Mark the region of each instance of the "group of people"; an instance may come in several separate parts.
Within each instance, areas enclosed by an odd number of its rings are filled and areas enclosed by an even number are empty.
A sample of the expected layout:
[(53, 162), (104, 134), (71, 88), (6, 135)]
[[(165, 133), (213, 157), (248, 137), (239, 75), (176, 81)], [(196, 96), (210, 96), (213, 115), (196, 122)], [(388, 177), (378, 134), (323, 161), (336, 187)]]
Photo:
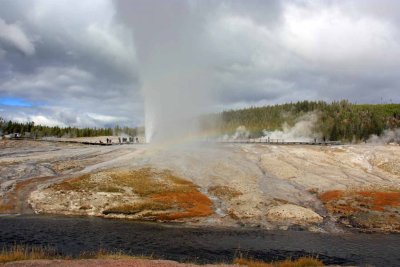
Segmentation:
[[(118, 137), (118, 143), (120, 144), (129, 142), (130, 143), (139, 143), (139, 138), (137, 137), (133, 138), (135, 137)], [(106, 140), (106, 144), (112, 144), (112, 140), (111, 138), (107, 138)], [(101, 140), (98, 142), (101, 144), (105, 143)]]
[[(112, 142), (112, 140), (108, 138), (106, 140), (106, 144), (111, 144)], [(101, 140), (99, 140), (99, 143), (101, 144), (105, 143)]]
[(127, 143), (125, 142), (134, 143), (139, 143), (139, 141), (138, 137), (132, 137), (126, 138), (128, 137), (122, 137), (122, 140), (121, 137), (118, 137), (119, 144), (120, 143)]

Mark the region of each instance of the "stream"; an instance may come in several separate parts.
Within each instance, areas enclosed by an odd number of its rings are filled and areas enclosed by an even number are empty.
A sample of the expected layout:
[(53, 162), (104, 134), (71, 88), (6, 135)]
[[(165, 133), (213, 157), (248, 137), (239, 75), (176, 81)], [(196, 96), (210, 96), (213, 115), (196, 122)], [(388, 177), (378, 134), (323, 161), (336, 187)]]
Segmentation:
[(237, 228), (237, 229), (189, 227), (176, 224), (167, 224), (151, 223), (84, 217), (50, 216), (36, 215), (2, 215), (0, 219), (0, 247), (8, 247), (15, 244), (50, 247), (63, 255), (76, 256), (83, 252), (94, 251), (102, 249), (110, 251), (122, 251), (128, 254), (137, 255), (144, 255), (183, 262), (210, 263), (231, 262), (234, 257), (243, 256), (269, 261), (311, 255), (323, 260), (327, 264), (390, 266), (400, 266), (400, 234), (372, 234), (358, 233), (330, 234), (314, 233), (303, 231), (269, 231), (258, 229)]

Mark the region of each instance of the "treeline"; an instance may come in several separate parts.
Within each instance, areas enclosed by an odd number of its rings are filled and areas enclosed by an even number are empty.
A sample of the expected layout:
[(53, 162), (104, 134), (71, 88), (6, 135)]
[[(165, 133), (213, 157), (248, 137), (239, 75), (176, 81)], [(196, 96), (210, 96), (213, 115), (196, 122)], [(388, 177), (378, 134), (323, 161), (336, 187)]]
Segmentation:
[[(260, 137), (264, 135), (263, 131), (281, 130), (282, 126), (285, 122), (292, 126), (302, 118), (308, 114), (312, 113), (316, 115), (318, 119), (314, 126), (314, 131), (320, 134), (328, 140), (355, 141), (367, 140), (372, 134), (381, 135), (385, 129), (394, 129), (400, 127), (400, 104), (354, 104), (345, 100), (329, 103), (322, 101), (304, 101), (268, 106), (225, 111), (217, 114), (206, 115), (201, 118), (202, 125), (205, 130), (214, 131), (218, 134), (234, 133), (238, 127), (244, 125), (250, 132), (252, 137)], [(144, 128), (115, 127), (113, 128), (85, 128), (49, 126), (36, 125), (32, 122), (22, 123), (10, 121), (6, 121), (0, 117), (0, 133), (5, 134), (18, 133), (24, 136), (28, 136), (36, 138), (49, 137), (89, 137), (119, 135), (127, 134), (125, 135), (135, 136), (144, 134)]]
[(7, 121), (0, 117), (0, 133), (5, 134), (19, 133), (23, 137), (41, 138), (44, 137), (69, 137), (73, 138), (78, 137), (95, 137), (99, 136), (126, 135), (134, 136), (138, 135), (141, 129), (137, 128), (124, 127), (116, 126), (113, 128), (88, 128), (66, 127), (62, 127), (54, 126), (54, 127), (39, 125), (35, 125), (34, 122), (28, 122), (24, 123), (11, 121), (12, 120)]
[(219, 132), (224, 133), (234, 132), (238, 126), (244, 125), (251, 133), (252, 137), (259, 137), (263, 135), (263, 130), (272, 131), (281, 129), (284, 122), (292, 126), (303, 116), (311, 112), (315, 113), (318, 117), (314, 130), (322, 135), (329, 140), (355, 141), (366, 140), (373, 134), (380, 135), (386, 129), (392, 129), (400, 127), (400, 104), (354, 104), (345, 100), (329, 103), (322, 101), (305, 101), (269, 106), (245, 108), (247, 109), (225, 111), (221, 113), (213, 115), (203, 122), (206, 128), (217, 128)]

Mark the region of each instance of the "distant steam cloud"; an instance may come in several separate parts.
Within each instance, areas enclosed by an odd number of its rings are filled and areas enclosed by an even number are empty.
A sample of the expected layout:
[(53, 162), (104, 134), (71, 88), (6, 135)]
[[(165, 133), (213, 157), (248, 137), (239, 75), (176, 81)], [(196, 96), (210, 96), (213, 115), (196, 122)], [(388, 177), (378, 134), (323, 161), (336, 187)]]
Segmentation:
[[(321, 140), (322, 134), (316, 131), (316, 125), (318, 121), (318, 113), (312, 112), (304, 115), (298, 118), (293, 126), (290, 126), (286, 121), (282, 125), (282, 130), (277, 130), (271, 131), (263, 130), (263, 135), (260, 139), (265, 141), (269, 138), (272, 141), (278, 140), (288, 142), (311, 142), (317, 139)], [(225, 141), (234, 140), (242, 140), (251, 139), (252, 135), (248, 129), (244, 125), (240, 125), (232, 135), (225, 134), (221, 139)]]
[(299, 118), (293, 127), (289, 126), (287, 122), (283, 123), (281, 131), (277, 130), (273, 131), (268, 131), (264, 130), (264, 134), (263, 138), (278, 139), (283, 140), (289, 142), (309, 142), (314, 141), (315, 138), (320, 139), (322, 134), (315, 132), (315, 126), (318, 120), (318, 115), (315, 113), (309, 113), (304, 115)]
[(367, 141), (367, 143), (380, 144), (396, 143), (400, 144), (400, 128), (396, 128), (398, 129), (394, 129), (390, 130), (391, 129), (386, 130), (379, 136), (375, 135), (371, 135), (371, 136)]
[(248, 139), (250, 137), (250, 133), (246, 128), (246, 127), (242, 125), (238, 127), (233, 135), (229, 136), (230, 135), (224, 135), (222, 139), (225, 140), (237, 140)]

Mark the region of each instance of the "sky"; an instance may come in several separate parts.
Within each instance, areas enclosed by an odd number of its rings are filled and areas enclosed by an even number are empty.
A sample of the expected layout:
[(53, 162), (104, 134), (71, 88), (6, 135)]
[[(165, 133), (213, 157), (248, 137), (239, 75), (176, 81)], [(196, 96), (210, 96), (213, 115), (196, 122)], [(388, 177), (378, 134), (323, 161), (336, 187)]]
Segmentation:
[(329, 101), (345, 99), (358, 103), (400, 103), (400, 2), (396, 0), (298, 1), (250, 0), (240, 1), (182, 0), (82, 0), (77, 1), (57, 0), (0, 0), (0, 116), (19, 121), (33, 121), (37, 124), (85, 127), (106, 127), (118, 124), (132, 127), (144, 125), (145, 115), (151, 106), (167, 107), (163, 103), (179, 108), (165, 109), (166, 115), (173, 116), (195, 106), (200, 113), (303, 100), (322, 100)]

